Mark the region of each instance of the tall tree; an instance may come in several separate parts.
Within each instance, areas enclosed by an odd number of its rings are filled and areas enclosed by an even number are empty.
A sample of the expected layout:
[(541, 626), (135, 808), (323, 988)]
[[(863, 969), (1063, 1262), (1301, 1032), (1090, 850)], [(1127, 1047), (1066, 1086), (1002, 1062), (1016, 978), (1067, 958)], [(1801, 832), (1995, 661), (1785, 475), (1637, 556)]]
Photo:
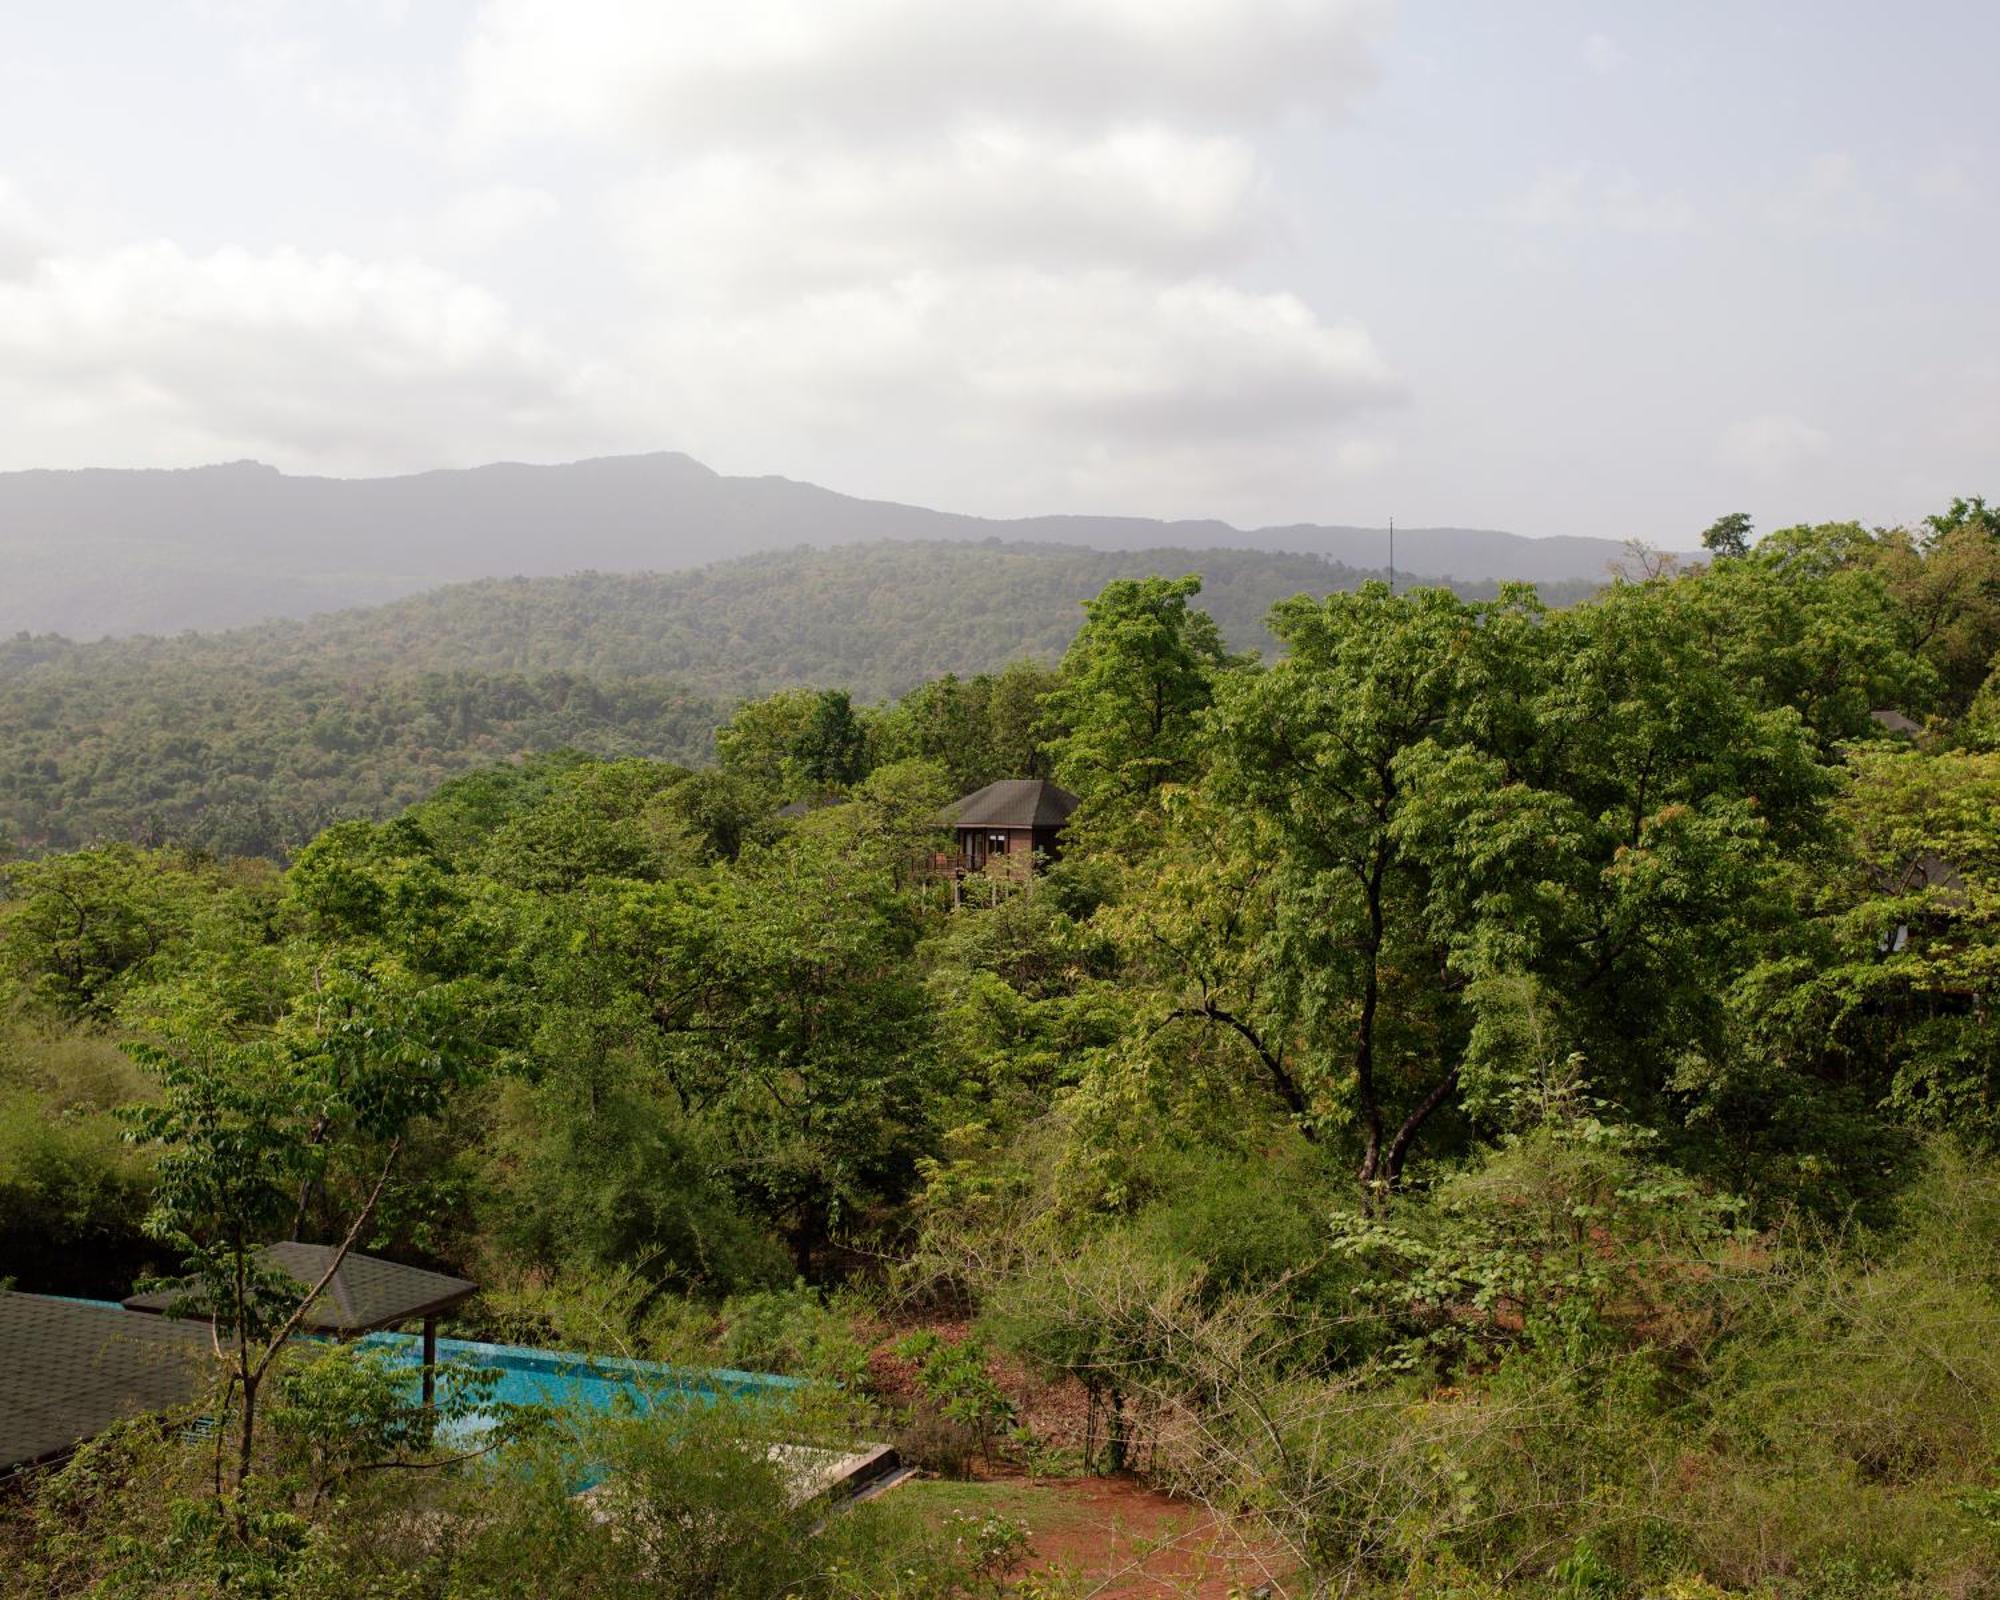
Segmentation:
[(1199, 577), (1116, 580), (1085, 605), (1086, 620), (1062, 661), (1060, 682), (1046, 700), (1050, 718), (1063, 730), (1050, 744), (1056, 778), (1078, 794), (1086, 806), (1075, 826), (1115, 836), (1152, 806), (1162, 786), (1187, 781), (1197, 773), (1197, 719), (1211, 702), (1216, 676), (1227, 660), (1219, 630), (1208, 615), (1189, 604), (1202, 588)]
[[(1435, 745), (1455, 743), (1505, 710), (1501, 616), (1432, 588), (1396, 595), (1373, 582), (1356, 592), (1282, 603), (1271, 620), (1288, 653), (1267, 672), (1235, 674), (1225, 682), (1216, 710), (1215, 799), (1261, 824), (1250, 847), (1272, 853), (1280, 897), (1265, 950), (1267, 1004), (1302, 1030), (1318, 1083), (1350, 1096), (1360, 1182), (1367, 1186), (1395, 1182), (1424, 1123), (1451, 1100), (1466, 1026), (1444, 940), (1426, 916), (1431, 874), (1402, 844), (1407, 812), (1418, 795), (1406, 782), (1408, 764)], [(1245, 1035), (1277, 1081), (1278, 1041), (1250, 1034), (1245, 1017), (1215, 1018)]]
[(1702, 546), (1719, 559), (1739, 557), (1748, 554), (1753, 524), (1749, 513), (1735, 512), (1720, 517), (1705, 530), (1701, 537)]
[(2000, 655), (2000, 512), (1961, 501), (1947, 514), (1927, 519), (1929, 532), (1920, 538), (1897, 529), (1879, 538), (1876, 559), (1888, 589), (1906, 617), (1914, 646), (1936, 675), (1939, 689), (1937, 709), (1949, 718), (1964, 714)]
[(805, 724), (793, 743), (792, 757), (807, 783), (822, 791), (840, 791), (857, 782), (867, 773), (867, 734), (845, 690), (825, 690), (818, 697)]

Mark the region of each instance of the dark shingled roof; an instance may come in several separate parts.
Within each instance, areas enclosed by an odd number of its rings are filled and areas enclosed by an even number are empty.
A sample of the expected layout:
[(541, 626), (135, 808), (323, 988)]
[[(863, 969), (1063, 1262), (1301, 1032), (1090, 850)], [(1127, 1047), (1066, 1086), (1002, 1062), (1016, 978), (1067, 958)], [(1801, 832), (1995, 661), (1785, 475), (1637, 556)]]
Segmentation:
[[(477, 1285), (466, 1280), (350, 1252), (301, 1326), (307, 1331), (351, 1335), (395, 1326), (450, 1309), (474, 1293)], [(337, 1250), (336, 1246), (290, 1242), (268, 1246), (262, 1254), (266, 1264), (281, 1270), (300, 1282), (301, 1293), (319, 1281)], [(170, 1289), (132, 1295), (123, 1302), (129, 1310), (158, 1313), (173, 1307), (198, 1316), (204, 1309), (183, 1292)]]
[(956, 802), (944, 812), (940, 820), (958, 828), (993, 827), (1020, 828), (1060, 826), (1080, 804), (1077, 796), (1046, 780), (1006, 779), (989, 784)]
[(13, 1292), (0, 1292), (0, 1473), (59, 1458), (118, 1419), (179, 1405), (197, 1396), (208, 1377), (209, 1335), (204, 1326), (137, 1315), (118, 1308)]

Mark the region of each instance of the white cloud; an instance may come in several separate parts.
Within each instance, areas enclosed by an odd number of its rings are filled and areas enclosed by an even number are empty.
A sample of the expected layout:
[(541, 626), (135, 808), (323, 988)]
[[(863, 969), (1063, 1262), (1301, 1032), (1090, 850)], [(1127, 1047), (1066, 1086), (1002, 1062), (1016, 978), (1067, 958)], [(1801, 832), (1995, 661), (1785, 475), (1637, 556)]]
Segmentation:
[(1606, 33), (1594, 32), (1585, 39), (1581, 54), (1586, 67), (1596, 75), (1605, 76), (1614, 73), (1629, 60), (1627, 53)]
[[(369, 26), (339, 29), (303, 0), (198, 0), (231, 36), (216, 59), (275, 126), (333, 124), (391, 171), (382, 216), (344, 233), (350, 256), (138, 243), (120, 228), (14, 251), (0, 202), (0, 404), (42, 401), (0, 449), (20, 461), (182, 461), (253, 455), (290, 468), (343, 471), (667, 445), (743, 470), (776, 468), (959, 506), (1183, 509), (1192, 502), (1232, 516), (1301, 505), (1301, 489), (1372, 473), (1389, 457), (1378, 416), (1404, 393), (1387, 357), (1345, 307), (1286, 291), (1287, 246), (1310, 233), (1268, 152), (1307, 122), (1339, 120), (1369, 85), (1392, 0), (680, 0), (487, 0), (460, 34), (413, 7), (407, 27), (447, 51), (428, 68), (378, 37), (396, 6), (343, 0)], [(552, 301), (558, 349), (473, 276)], [(319, 218), (278, 211), (276, 227), (319, 231)]]
[(300, 108), (345, 131), (411, 149), (422, 148), (434, 135), (427, 115), (410, 86), (392, 72), (331, 66), (319, 41), (297, 34), (259, 33), (237, 46), (233, 56), (237, 72), (267, 104)]
[(23, 276), (42, 258), (51, 242), (48, 222), (20, 190), (4, 177), (0, 177), (0, 282)]
[(675, 147), (823, 138), (871, 140), (956, 122), (1006, 118), (1092, 127), (1130, 120), (1261, 121), (1296, 108), (1336, 114), (1373, 81), (1371, 48), (1394, 11), (1388, 0), (957, 0), (949, 5), (923, 0), (696, 0), (667, 7), (648, 0), (489, 0), (478, 20), (467, 58), (461, 132), (470, 145), (491, 147), (541, 132), (646, 137)]
[(1718, 454), (1722, 462), (1768, 480), (1787, 478), (1804, 466), (1829, 455), (1832, 443), (1824, 431), (1791, 414), (1767, 414), (1741, 420), (1727, 428), (1718, 445)]
[(1274, 124), (1297, 115), (1339, 116), (1372, 79), (1371, 45), (1390, 8), (1378, 0), (861, 0), (836, 6), (792, 0), (656, 5), (597, 0), (494, 0), (483, 9), (464, 63), (460, 150), (477, 165), (534, 140), (581, 140), (610, 174), (601, 211), (648, 312), (632, 356), (634, 404), (675, 423), (670, 437), (700, 452), (782, 462), (872, 454), (889, 438), (946, 480), (934, 493), (961, 502), (950, 484), (1004, 470), (1013, 507), (1126, 487), (1158, 507), (1160, 479), (1204, 472), (1240, 484), (1265, 471), (1260, 499), (1281, 492), (1270, 449), (1330, 462), (1354, 419), (1401, 392), (1367, 332), (1288, 295), (1231, 279), (1293, 221), (1259, 143)]
[(961, 438), (1030, 432), (1073, 449), (1143, 437), (1189, 447), (1207, 437), (1296, 432), (1397, 398), (1397, 383), (1365, 331), (1323, 323), (1292, 295), (1248, 293), (1207, 279), (1155, 286), (1122, 271), (1061, 274), (1000, 270), (949, 274), (915, 274), (897, 281), (799, 296), (724, 322), (704, 317), (662, 321), (652, 330), (654, 367), (701, 374), (711, 397), (815, 428), (869, 433), (896, 426)]
[(808, 150), (782, 160), (736, 152), (711, 155), (627, 185), (612, 198), (614, 227), (635, 250), (650, 281), (671, 281), (677, 294), (701, 297), (761, 295), (857, 280), (891, 281), (912, 271), (1013, 264), (1049, 269), (1140, 264), (1168, 273), (1218, 268), (1236, 262), (1273, 227), (1276, 202), (1247, 142), (1150, 126), (1077, 141), (995, 127), (967, 129), (908, 154)]
[(479, 253), (493, 249), (558, 216), (562, 210), (559, 199), (545, 188), (496, 182), (461, 192), (445, 203), (438, 214), (436, 233), (446, 248), (465, 253)]
[(1599, 178), (1586, 163), (1565, 168), (1544, 170), (1524, 194), (1501, 209), (1503, 219), (1522, 226), (1567, 228), (1631, 234), (1668, 235), (1690, 233), (1698, 227), (1701, 219), (1695, 205), (1681, 193), (1649, 193), (1629, 174), (1621, 173)]
[(163, 241), (90, 256), (47, 255), (26, 276), (0, 283), (0, 405), (11, 418), (4, 465), (189, 463), (251, 454), (291, 468), (356, 471), (480, 460), (508, 450), (540, 453), (601, 435), (607, 422), (595, 406), (592, 373), (565, 366), (490, 293), (425, 266), (227, 249), (199, 258)]

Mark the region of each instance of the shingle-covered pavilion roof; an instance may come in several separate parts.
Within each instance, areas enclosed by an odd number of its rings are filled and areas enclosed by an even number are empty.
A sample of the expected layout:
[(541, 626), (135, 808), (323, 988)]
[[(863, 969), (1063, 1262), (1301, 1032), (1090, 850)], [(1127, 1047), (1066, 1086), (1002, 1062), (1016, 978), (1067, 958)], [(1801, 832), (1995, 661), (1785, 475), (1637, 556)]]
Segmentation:
[[(346, 1336), (397, 1326), (446, 1311), (475, 1293), (477, 1285), (466, 1280), (350, 1251), (301, 1325), (304, 1330)], [(302, 1293), (320, 1281), (337, 1250), (337, 1246), (288, 1242), (265, 1247), (263, 1261), (298, 1281)], [(204, 1309), (182, 1291), (167, 1289), (128, 1296), (123, 1305), (133, 1311), (160, 1313), (175, 1308), (199, 1316)]]
[(939, 818), (946, 825), (961, 828), (991, 827), (1020, 828), (1061, 826), (1080, 803), (1076, 795), (1044, 779), (1003, 779), (989, 784), (955, 802)]
[(59, 1458), (118, 1419), (181, 1404), (195, 1397), (209, 1378), (210, 1335), (204, 1326), (137, 1315), (116, 1307), (15, 1292), (0, 1292), (0, 1473)]

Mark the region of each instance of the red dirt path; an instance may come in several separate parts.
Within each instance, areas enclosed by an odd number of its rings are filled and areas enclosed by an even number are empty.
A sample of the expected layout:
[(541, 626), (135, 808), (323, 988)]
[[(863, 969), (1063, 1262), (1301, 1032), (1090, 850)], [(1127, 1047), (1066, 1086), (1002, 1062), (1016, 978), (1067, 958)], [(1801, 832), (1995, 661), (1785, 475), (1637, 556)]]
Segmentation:
[(1246, 1593), (1269, 1581), (1275, 1597), (1287, 1594), (1274, 1553), (1255, 1549), (1200, 1508), (1155, 1492), (1129, 1476), (1051, 1480), (1040, 1485), (1065, 1502), (1061, 1525), (1034, 1533), (1023, 1572), (1063, 1573), (1082, 1580), (1079, 1592), (1104, 1600), (1227, 1600), (1233, 1584)]

